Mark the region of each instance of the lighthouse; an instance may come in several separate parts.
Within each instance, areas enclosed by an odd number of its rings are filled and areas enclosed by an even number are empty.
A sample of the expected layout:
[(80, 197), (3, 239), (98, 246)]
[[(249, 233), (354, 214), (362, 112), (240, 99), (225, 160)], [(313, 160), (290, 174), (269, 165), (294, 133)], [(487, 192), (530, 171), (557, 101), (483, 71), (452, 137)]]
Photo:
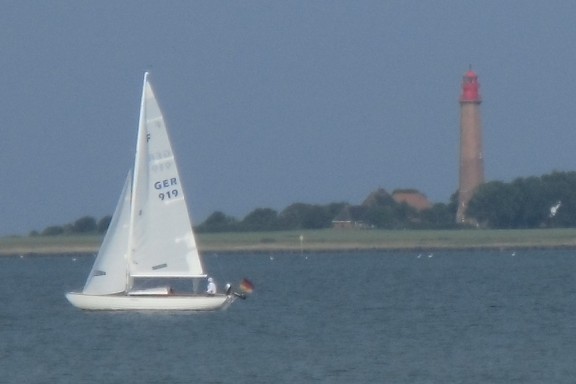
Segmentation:
[(466, 214), (468, 205), (476, 190), (484, 181), (484, 171), (482, 147), (482, 133), (480, 107), (481, 101), (478, 78), (475, 72), (470, 69), (464, 74), (462, 82), (462, 93), (460, 97), (460, 152), (459, 177), (458, 206), (456, 216), (456, 223), (466, 223), (470, 221)]

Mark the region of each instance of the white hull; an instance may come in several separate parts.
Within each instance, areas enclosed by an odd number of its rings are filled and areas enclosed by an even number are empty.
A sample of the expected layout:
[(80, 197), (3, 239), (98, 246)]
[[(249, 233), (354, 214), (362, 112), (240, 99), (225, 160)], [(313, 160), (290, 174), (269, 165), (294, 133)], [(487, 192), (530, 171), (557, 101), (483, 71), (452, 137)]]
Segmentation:
[(124, 310), (140, 310), (144, 311), (149, 310), (153, 311), (157, 310), (162, 311), (213, 311), (226, 309), (236, 298), (232, 295), (215, 295), (211, 296), (207, 295), (125, 295), (121, 294), (115, 295), (87, 295), (82, 293), (70, 292), (65, 295), (71, 304), (78, 308), (86, 310), (103, 310), (107, 311)]

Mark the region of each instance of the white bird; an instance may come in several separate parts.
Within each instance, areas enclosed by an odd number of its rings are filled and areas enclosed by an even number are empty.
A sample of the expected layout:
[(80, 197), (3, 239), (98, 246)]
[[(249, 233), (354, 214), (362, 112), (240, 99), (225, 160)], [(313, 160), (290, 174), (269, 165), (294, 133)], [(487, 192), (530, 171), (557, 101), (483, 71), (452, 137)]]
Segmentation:
[(552, 218), (556, 215), (557, 212), (561, 205), (561, 201), (558, 201), (556, 204), (551, 207), (550, 208), (550, 212), (549, 217)]

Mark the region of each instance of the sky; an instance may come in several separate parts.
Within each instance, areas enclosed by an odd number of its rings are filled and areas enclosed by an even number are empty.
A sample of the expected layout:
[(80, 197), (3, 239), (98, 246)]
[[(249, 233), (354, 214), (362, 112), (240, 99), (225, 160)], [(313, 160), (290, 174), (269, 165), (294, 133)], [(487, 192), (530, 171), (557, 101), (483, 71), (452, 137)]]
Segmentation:
[(366, 0), (216, 1), (31, 1), (3, 2), (0, 17), (0, 179), (0, 236), (21, 235), (53, 225), (65, 225), (85, 216), (101, 217), (112, 214), (134, 155), (143, 74), (147, 70), (169, 128), (193, 222), (198, 225), (216, 210), (241, 219), (256, 208), (283, 209), (293, 203), (326, 204), (334, 202), (361, 203), (372, 190), (418, 189), (434, 203), (447, 203), (458, 187), (459, 125), (459, 99), (462, 75), (472, 66), (481, 82), (483, 141), (486, 180), (511, 181), (515, 178), (576, 170), (576, 76), (572, 74), (576, 60), (576, 1), (437, 1), (431, 2)]

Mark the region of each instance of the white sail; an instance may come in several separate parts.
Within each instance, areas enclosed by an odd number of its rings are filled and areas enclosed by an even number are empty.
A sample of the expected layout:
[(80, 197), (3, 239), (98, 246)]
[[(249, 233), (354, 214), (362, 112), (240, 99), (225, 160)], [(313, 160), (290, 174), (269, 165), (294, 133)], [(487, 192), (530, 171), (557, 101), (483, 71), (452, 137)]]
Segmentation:
[(128, 249), (128, 243), (130, 216), (130, 207), (132, 175), (131, 172), (127, 176), (123, 190), (115, 210), (107, 232), (102, 243), (94, 264), (83, 289), (84, 294), (103, 295), (121, 292), (125, 290), (127, 277), (126, 260)]
[(130, 260), (129, 267), (130, 275), (134, 277), (144, 276), (151, 277), (180, 277), (205, 276), (193, 233), (179, 173), (170, 141), (162, 114), (146, 74), (144, 79), (133, 188), (132, 227), (130, 245)]

